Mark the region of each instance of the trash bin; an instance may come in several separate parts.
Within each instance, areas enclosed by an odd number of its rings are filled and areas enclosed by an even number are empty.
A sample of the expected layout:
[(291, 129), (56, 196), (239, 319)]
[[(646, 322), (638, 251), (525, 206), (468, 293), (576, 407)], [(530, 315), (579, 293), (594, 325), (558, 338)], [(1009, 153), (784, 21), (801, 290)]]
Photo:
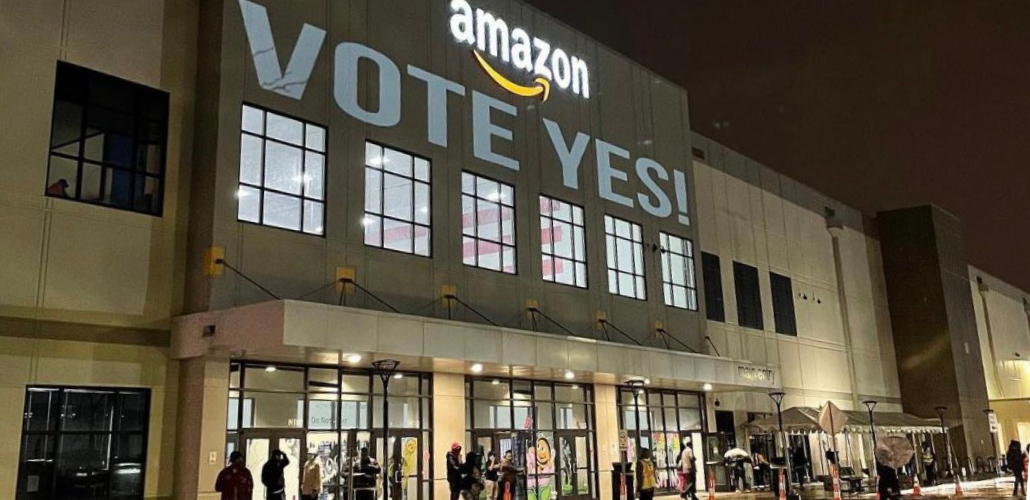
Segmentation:
[(624, 470), (625, 471), (626, 491), (626, 496), (625, 500), (635, 500), (634, 489), (634, 474), (632, 464), (630, 463), (612, 462), (612, 499), (615, 500), (622, 498), (621, 487), (623, 479)]

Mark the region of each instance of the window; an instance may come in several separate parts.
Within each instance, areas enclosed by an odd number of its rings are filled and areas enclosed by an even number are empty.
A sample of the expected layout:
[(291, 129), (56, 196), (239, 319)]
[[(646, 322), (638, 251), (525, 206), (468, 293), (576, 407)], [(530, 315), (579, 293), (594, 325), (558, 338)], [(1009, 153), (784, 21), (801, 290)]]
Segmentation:
[(162, 212), (169, 95), (164, 92), (66, 63), (58, 62), (50, 144), (50, 150), (45, 195), (159, 216)]
[(763, 329), (763, 315), (759, 287), (758, 272), (756, 268), (734, 261), (734, 277), (737, 301), (738, 324), (742, 326), (757, 329)]
[(584, 384), (558, 383), (501, 378), (497, 379), (470, 377), (466, 379), (466, 420), (472, 449), (495, 452), (499, 458), (512, 451), (512, 464), (526, 472), (512, 493), (511, 498), (550, 500), (597, 498), (598, 466), (595, 435), (593, 386)]
[(715, 255), (702, 252), (702, 262), (704, 282), (704, 288), (706, 307), (706, 316), (708, 320), (725, 322), (725, 308), (722, 284), (721, 265), (719, 257)]
[(512, 274), (516, 274), (516, 264), (514, 190), (512, 186), (467, 172), (462, 172), (462, 188), (463, 262), (467, 265)]
[(21, 453), (16, 498), (47, 500), (84, 497), (84, 492), (105, 492), (104, 498), (142, 499), (144, 493), (150, 394), (147, 390), (29, 386), (26, 391), (21, 444)]
[(792, 285), (790, 278), (774, 273), (770, 273), (770, 279), (772, 298), (774, 313), (775, 329), (777, 333), (795, 336), (797, 335), (797, 328), (793, 296)]
[(326, 128), (244, 104), (242, 120), (239, 185), (238, 193), (238, 220), (284, 229), (319, 235), (324, 235), (324, 218), (326, 143)]
[(677, 308), (697, 311), (697, 295), (694, 265), (693, 241), (662, 232), (660, 236), (665, 304)]
[(609, 288), (610, 293), (646, 301), (646, 294), (643, 261), (643, 246), (641, 225), (606, 215), (605, 220), (606, 245)]
[(365, 164), (365, 216), (363, 221), (366, 245), (406, 253), (429, 257), (431, 253), (431, 208), (430, 161), (372, 143), (366, 143)]
[(703, 417), (701, 395), (697, 393), (667, 390), (637, 389), (636, 399), (632, 387), (619, 387), (617, 404), (620, 430), (625, 430), (631, 442), (625, 453), (628, 461), (634, 462), (636, 447), (632, 444), (640, 440), (640, 445), (651, 449), (657, 468), (658, 490), (662, 493), (670, 493), (678, 487), (677, 464), (684, 442), (692, 442), (698, 465), (703, 464), (702, 443)]
[(543, 280), (583, 288), (587, 288), (587, 271), (586, 264), (584, 214), (582, 207), (577, 206), (544, 196), (540, 196)]

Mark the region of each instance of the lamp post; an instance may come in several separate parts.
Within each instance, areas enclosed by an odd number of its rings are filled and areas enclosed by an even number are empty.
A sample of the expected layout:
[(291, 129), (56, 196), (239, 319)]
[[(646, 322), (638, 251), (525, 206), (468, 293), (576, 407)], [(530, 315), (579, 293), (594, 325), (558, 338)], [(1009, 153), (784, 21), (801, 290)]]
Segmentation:
[(939, 416), (939, 420), (944, 439), (945, 450), (948, 455), (948, 459), (949, 469), (958, 483), (959, 479), (958, 476), (955, 472), (953, 460), (953, 455), (950, 443), (950, 437), (948, 434), (944, 419), (944, 415), (947, 409), (945, 406), (939, 406), (935, 408)]
[[(639, 396), (646, 381), (639, 379), (633, 379), (626, 382), (626, 385), (631, 388), (634, 400), (634, 416), (636, 435), (634, 447), (634, 458), (639, 459), (641, 447), (641, 435), (639, 409)], [(623, 487), (628, 489), (627, 472), (629, 464), (625, 464), (622, 468), (622, 475)], [(627, 497), (629, 496), (627, 490)], [(627, 460), (628, 463), (628, 455)]]
[(781, 447), (785, 458), (784, 465), (786, 469), (786, 476), (787, 480), (785, 486), (785, 493), (789, 495), (792, 484), (792, 476), (793, 472), (791, 466), (790, 446), (787, 441), (787, 437), (784, 432), (782, 414), (782, 403), (785, 396), (785, 392), (779, 391), (770, 393), (769, 396), (775, 403), (777, 411), (779, 432), (781, 441)]
[(389, 500), (390, 466), (390, 460), (397, 457), (389, 457), (392, 450), (389, 433), (389, 384), (401, 362), (392, 359), (376, 360), (372, 364), (374, 370), (379, 376), (382, 382), (384, 391), (383, 396), (383, 445), (384, 459), (386, 462), (386, 469), (383, 473), (383, 500)]
[[(995, 476), (999, 475), (999, 466), (997, 446), (997, 437), (994, 430), (992, 425), (991, 432), (991, 438), (993, 457), (995, 466), (994, 470)], [(990, 422), (991, 417), (994, 413), (993, 409), (988, 408), (983, 410), (983, 412)]]
[(875, 452), (877, 444), (874, 420), (874, 408), (877, 406), (878, 402), (874, 400), (866, 400), (861, 403), (866, 406), (869, 416), (872, 446), (872, 455), (873, 463), (871, 468), (870, 466), (870, 474), (873, 480), (873, 484), (877, 485), (877, 472)]

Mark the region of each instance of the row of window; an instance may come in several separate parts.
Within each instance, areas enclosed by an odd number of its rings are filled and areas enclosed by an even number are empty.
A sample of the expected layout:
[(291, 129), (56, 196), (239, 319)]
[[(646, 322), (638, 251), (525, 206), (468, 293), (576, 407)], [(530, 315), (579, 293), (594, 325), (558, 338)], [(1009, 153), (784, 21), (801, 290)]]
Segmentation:
[[(737, 303), (738, 325), (761, 330), (764, 324), (758, 272), (758, 268), (737, 262), (733, 262), (734, 284)], [(776, 333), (797, 336), (797, 328), (791, 278), (770, 272), (770, 276), (775, 328)], [(718, 256), (702, 252), (702, 270), (705, 284), (706, 316), (708, 320), (725, 322), (725, 308), (721, 277), (721, 264)]]
[[(241, 137), (238, 220), (317, 235), (324, 235), (325, 201), (326, 128), (244, 104)], [(431, 257), (432, 239), (431, 161), (371, 142), (365, 145), (364, 243), (368, 246), (426, 257)], [(517, 271), (515, 187), (471, 172), (461, 172), (462, 258), (465, 265), (516, 275)], [(539, 199), (543, 280), (587, 289), (586, 227), (583, 207), (541, 195)], [(618, 295), (646, 301), (643, 235), (641, 225), (607, 215), (604, 218), (609, 292)], [(665, 305), (694, 311), (698, 308), (693, 259), (693, 242), (665, 232), (659, 234)]]

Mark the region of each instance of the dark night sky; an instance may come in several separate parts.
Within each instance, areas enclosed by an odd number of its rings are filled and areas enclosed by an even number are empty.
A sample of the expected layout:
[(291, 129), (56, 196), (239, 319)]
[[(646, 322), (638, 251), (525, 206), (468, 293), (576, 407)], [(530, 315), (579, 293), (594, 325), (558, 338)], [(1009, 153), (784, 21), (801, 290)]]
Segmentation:
[(1030, 292), (1030, 157), (1030, 0), (985, 0), (958, 1), (846, 0), (527, 0), (535, 6), (688, 89), (693, 129), (869, 214), (892, 208), (934, 203), (963, 219), (969, 262)]

